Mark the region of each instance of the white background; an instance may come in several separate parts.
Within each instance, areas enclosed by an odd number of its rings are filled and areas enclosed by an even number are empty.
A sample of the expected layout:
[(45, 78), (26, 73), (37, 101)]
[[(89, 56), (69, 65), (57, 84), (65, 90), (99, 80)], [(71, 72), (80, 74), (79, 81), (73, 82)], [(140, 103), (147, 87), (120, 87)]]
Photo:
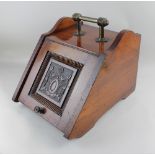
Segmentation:
[[(155, 2), (0, 2), (0, 153), (155, 153)], [(123, 29), (129, 29), (142, 34), (142, 38), (136, 91), (130, 96), (127, 99), (120, 102), (109, 111), (96, 123), (95, 127), (84, 136), (82, 138), (70, 141), (64, 138), (62, 133), (43, 119), (31, 111), (20, 103), (14, 103), (11, 99), (18, 82), (38, 40), (41, 34), (50, 30), (57, 20), (63, 16), (70, 16), (75, 12), (79, 12), (86, 16), (97, 17), (102, 16), (108, 18), (110, 22), (108, 29), (119, 31)]]

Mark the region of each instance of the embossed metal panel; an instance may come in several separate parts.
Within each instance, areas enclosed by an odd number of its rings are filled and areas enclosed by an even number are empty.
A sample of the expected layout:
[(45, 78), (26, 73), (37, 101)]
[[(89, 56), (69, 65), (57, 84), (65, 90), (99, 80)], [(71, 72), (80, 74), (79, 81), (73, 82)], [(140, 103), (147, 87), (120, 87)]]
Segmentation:
[(72, 67), (57, 61), (51, 58), (48, 64), (40, 82), (36, 92), (50, 101), (60, 107), (61, 107), (63, 103), (67, 93), (71, 85), (77, 71), (78, 70)]

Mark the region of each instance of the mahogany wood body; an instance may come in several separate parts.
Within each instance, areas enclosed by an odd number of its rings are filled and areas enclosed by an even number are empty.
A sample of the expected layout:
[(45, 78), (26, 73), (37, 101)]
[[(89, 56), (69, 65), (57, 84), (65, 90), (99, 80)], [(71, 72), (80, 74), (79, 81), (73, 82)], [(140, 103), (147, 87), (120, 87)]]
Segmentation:
[[(137, 72), (140, 43), (140, 35), (135, 33), (131, 31), (125, 30), (119, 33), (107, 30), (105, 30), (105, 36), (111, 40), (106, 43), (96, 43), (95, 40), (98, 36), (98, 28), (86, 25), (82, 25), (82, 29), (87, 33), (83, 36), (79, 37), (73, 35), (76, 30), (75, 26), (75, 22), (70, 18), (61, 18), (57, 23), (53, 29), (47, 33), (42, 35), (38, 43), (26, 68), (15, 92), (13, 98), (13, 100), (17, 102), (19, 101), (23, 103), (33, 110), (34, 106), (40, 103), (33, 100), (29, 97), (28, 92), (37, 73), (45, 55), (45, 51), (50, 50), (54, 50), (63, 55), (72, 58), (79, 62), (86, 64), (87, 68), (86, 68), (82, 78), (88, 80), (89, 85), (85, 85), (77, 79), (77, 83), (81, 84), (78, 88), (79, 91), (82, 90), (81, 95), (86, 96), (82, 101), (75, 98), (75, 102), (69, 105), (67, 103), (64, 111), (72, 113), (70, 117), (66, 114), (67, 115), (63, 114), (62, 117), (58, 117), (54, 114), (47, 108), (47, 113), (44, 115), (40, 115), (54, 125), (63, 132), (68, 139), (78, 138), (85, 134), (88, 130), (92, 128), (98, 119), (110, 108), (116, 103), (120, 100), (127, 97), (135, 89)], [(73, 97), (81, 94), (79, 92), (73, 92)], [(86, 58), (90, 58), (89, 62)], [(84, 90), (86, 90), (86, 95), (85, 95)], [(62, 53), (58, 50), (61, 49)], [(95, 66), (97, 68), (93, 70)], [(94, 71), (94, 75), (92, 74)]]

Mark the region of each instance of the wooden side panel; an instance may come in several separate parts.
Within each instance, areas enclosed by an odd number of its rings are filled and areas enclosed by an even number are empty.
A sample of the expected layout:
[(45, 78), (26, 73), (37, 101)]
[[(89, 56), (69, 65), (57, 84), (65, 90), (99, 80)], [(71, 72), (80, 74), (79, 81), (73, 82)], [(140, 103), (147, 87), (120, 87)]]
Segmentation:
[(111, 45), (111, 49), (104, 54), (106, 54), (106, 58), (104, 63), (90, 92), (81, 112), (78, 117), (70, 134), (65, 136), (71, 139), (80, 137), (85, 134), (88, 130), (92, 128), (98, 119), (110, 108), (116, 103), (123, 98), (126, 98), (130, 93), (134, 91), (136, 83), (136, 79), (138, 63), (139, 52), (140, 42), (140, 35), (134, 33), (130, 31), (125, 31), (119, 36), (122, 38), (117, 38), (117, 39), (112, 47)]

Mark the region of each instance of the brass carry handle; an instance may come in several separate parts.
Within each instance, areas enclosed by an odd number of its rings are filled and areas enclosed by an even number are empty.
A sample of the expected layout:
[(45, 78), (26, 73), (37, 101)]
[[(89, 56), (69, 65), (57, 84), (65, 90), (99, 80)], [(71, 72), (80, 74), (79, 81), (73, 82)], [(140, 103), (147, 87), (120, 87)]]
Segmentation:
[(104, 27), (108, 25), (109, 25), (109, 21), (105, 18), (101, 17), (97, 18), (87, 17), (88, 16), (83, 16), (79, 13), (74, 13), (72, 16), (73, 20), (77, 22), (77, 32), (75, 34), (76, 36), (80, 36), (84, 35), (84, 33), (81, 29), (82, 22), (84, 21), (88, 22), (95, 23), (99, 26), (99, 36), (96, 40), (96, 42), (107, 42), (108, 40), (108, 39), (104, 37)]

